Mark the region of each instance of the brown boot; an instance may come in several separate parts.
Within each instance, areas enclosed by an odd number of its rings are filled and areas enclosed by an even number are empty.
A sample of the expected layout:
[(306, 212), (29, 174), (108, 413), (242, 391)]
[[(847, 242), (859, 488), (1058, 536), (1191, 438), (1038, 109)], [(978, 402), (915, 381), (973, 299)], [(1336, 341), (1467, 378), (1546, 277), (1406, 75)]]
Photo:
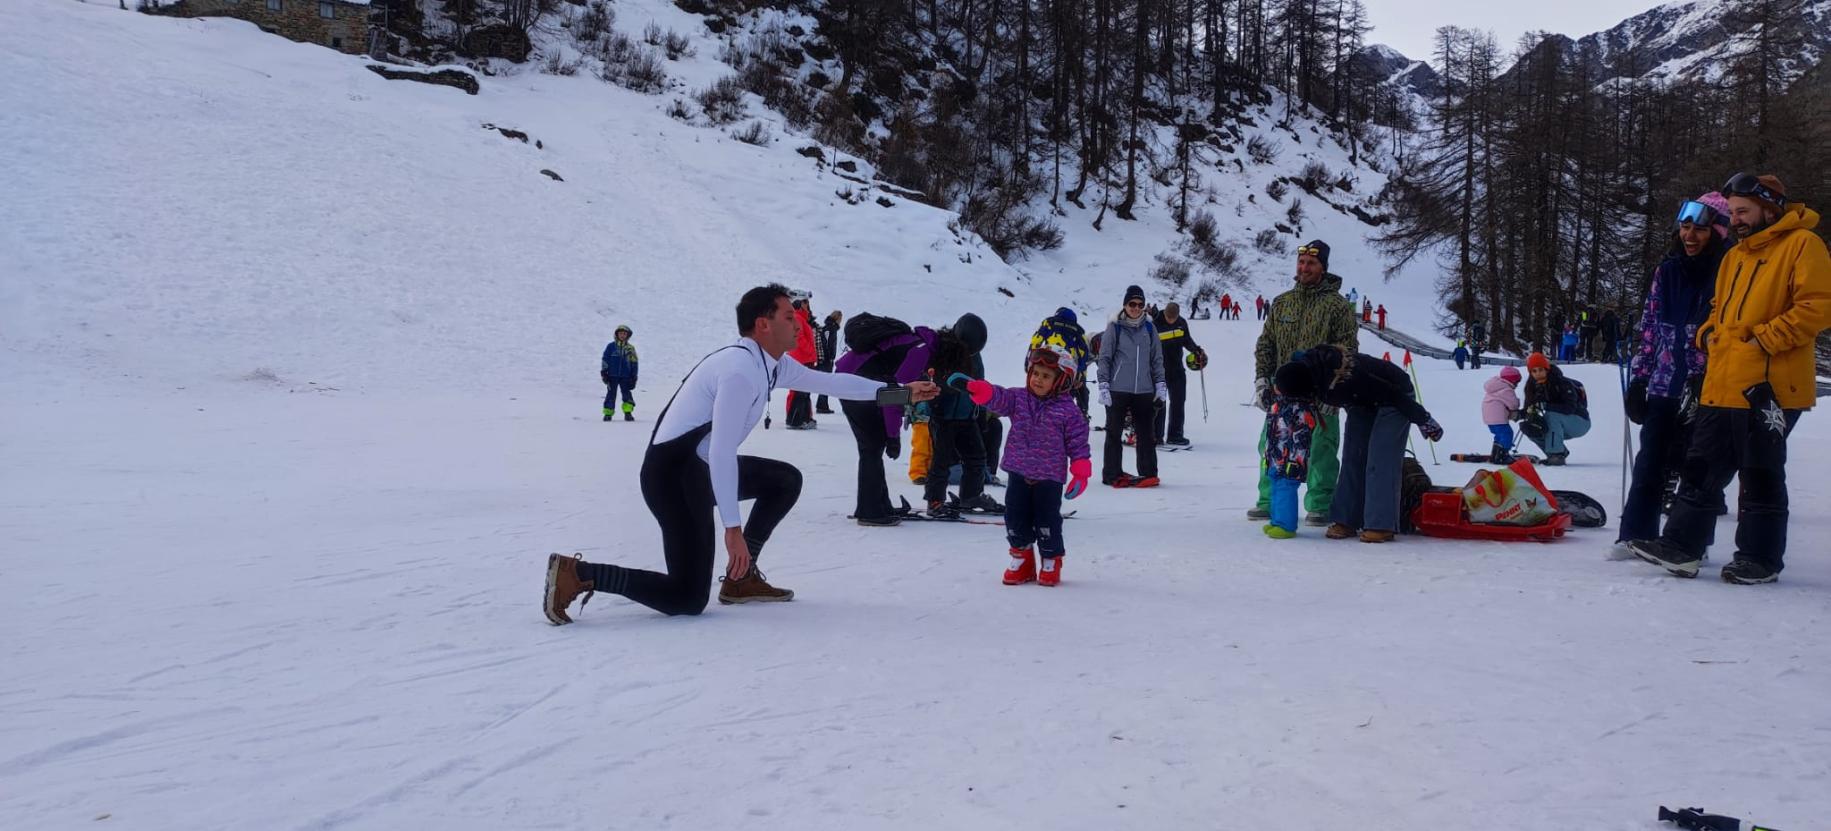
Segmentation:
[(1392, 541), (1395, 537), (1395, 533), (1391, 531), (1375, 530), (1364, 530), (1360, 532), (1359, 539), (1364, 543), (1384, 543)]
[(1340, 523), (1334, 523), (1329, 526), (1324, 534), (1326, 538), (1332, 540), (1339, 540), (1348, 539), (1354, 537), (1356, 532), (1345, 525)]
[(550, 555), (545, 586), (543, 611), (552, 625), (565, 625), (573, 622), (566, 610), (580, 594), (586, 596), (580, 604), (582, 609), (594, 592), (594, 582), (578, 579), (576, 568), (581, 559), (580, 555), (569, 556), (555, 553)]
[(719, 602), (726, 605), (756, 602), (782, 602), (791, 601), (794, 596), (793, 591), (777, 588), (767, 583), (763, 574), (753, 566), (746, 575), (740, 578), (722, 580), (718, 598)]

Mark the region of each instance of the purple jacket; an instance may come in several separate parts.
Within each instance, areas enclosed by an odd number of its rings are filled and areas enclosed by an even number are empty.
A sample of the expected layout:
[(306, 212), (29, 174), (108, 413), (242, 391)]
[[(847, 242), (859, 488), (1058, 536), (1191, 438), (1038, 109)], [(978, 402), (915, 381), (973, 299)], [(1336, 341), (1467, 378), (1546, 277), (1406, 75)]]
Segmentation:
[(1059, 394), (1041, 400), (1027, 390), (994, 386), (992, 399), (985, 405), (992, 412), (1010, 419), (1011, 425), (1003, 449), (1001, 469), (1034, 481), (1068, 482), (1067, 468), (1069, 459), (1090, 459), (1089, 430), (1087, 422), (1069, 395)]
[[(916, 326), (911, 334), (895, 336), (884, 340), (872, 349), (849, 351), (838, 359), (834, 367), (835, 372), (858, 375), (887, 383), (905, 384), (922, 379), (928, 368), (936, 341), (936, 333), (927, 327)], [(899, 437), (902, 425), (902, 409), (898, 407), (884, 407), (883, 412), (886, 437)], [(903, 349), (900, 361), (896, 361), (896, 353)]]

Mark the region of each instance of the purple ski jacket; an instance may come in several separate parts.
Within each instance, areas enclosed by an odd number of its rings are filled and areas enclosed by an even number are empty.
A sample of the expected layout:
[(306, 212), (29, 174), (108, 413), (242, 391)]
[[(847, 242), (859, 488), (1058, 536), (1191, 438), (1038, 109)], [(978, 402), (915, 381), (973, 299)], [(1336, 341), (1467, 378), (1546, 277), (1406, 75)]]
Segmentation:
[(995, 414), (1011, 419), (1011, 426), (1004, 445), (1001, 468), (1033, 481), (1068, 482), (1067, 468), (1069, 460), (1090, 459), (1089, 430), (1087, 422), (1069, 395), (1057, 394), (1041, 400), (1026, 389), (1014, 389), (994, 385), (992, 398), (985, 406)]
[[(936, 333), (927, 327), (916, 326), (912, 333), (888, 338), (870, 349), (849, 351), (838, 359), (834, 367), (835, 372), (858, 375), (887, 383), (905, 384), (922, 379), (928, 368), (936, 341)], [(884, 407), (885, 436), (894, 438), (900, 436), (902, 424), (902, 407)], [(904, 347), (900, 361), (895, 359), (895, 353)]]

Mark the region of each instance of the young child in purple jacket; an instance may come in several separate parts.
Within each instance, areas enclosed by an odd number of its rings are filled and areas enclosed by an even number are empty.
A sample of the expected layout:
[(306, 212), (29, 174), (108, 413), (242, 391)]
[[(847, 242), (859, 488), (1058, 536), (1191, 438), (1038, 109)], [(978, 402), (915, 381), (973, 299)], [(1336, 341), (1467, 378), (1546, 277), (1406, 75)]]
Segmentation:
[[(1065, 545), (1062, 536), (1062, 498), (1073, 499), (1085, 491), (1091, 472), (1088, 423), (1067, 391), (1073, 389), (1077, 363), (1065, 349), (1045, 346), (1031, 350), (1026, 360), (1027, 389), (1000, 388), (980, 379), (964, 384), (973, 402), (1011, 420), (1001, 466), (1010, 475), (1006, 490), (1005, 523), (1012, 561), (1002, 577), (1006, 585), (1017, 585), (1034, 581), (1045, 586), (1059, 585)], [(1040, 548), (1042, 560), (1040, 573), (1031, 545)]]

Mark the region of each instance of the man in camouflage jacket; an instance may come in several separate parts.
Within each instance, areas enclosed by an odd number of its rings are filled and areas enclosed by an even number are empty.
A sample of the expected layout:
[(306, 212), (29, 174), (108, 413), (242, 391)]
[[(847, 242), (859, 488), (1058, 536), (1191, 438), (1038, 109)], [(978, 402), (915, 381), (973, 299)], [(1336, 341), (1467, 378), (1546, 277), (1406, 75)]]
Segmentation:
[[(1325, 343), (1358, 352), (1358, 332), (1353, 304), (1341, 294), (1342, 278), (1328, 272), (1330, 247), (1318, 239), (1298, 248), (1296, 287), (1274, 298), (1255, 349), (1255, 403), (1268, 410), (1271, 396), (1271, 380), (1278, 367), (1292, 359), (1293, 353)], [(1307, 525), (1325, 525), (1339, 470), (1340, 416), (1333, 408), (1328, 408), (1311, 436), (1310, 459), (1304, 498)], [(1268, 473), (1261, 464), (1257, 504), (1247, 515), (1254, 520), (1269, 519), (1272, 484)], [(1265, 436), (1260, 439), (1260, 457), (1264, 457)]]

